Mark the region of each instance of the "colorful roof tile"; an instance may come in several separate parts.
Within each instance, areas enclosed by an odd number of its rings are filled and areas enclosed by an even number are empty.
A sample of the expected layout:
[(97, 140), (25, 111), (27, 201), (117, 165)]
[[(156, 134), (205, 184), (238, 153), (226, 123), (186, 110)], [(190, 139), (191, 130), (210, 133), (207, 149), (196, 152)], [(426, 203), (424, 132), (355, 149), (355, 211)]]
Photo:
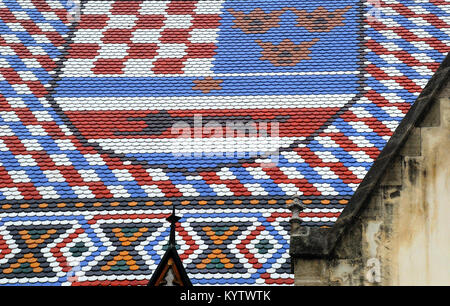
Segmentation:
[(288, 250), (290, 214), (286, 206), (297, 196), (307, 208), (300, 215), (307, 226), (332, 226), (396, 128), (450, 48), (450, 3), (440, 0), (420, 1), (398, 0), (362, 1), (358, 0), (198, 1), (82, 1), (81, 6), (70, 0), (0, 0), (0, 284), (97, 285), (146, 285), (166, 249), (169, 229), (164, 222), (174, 204), (182, 218), (177, 228), (178, 251), (193, 284), (292, 284)]

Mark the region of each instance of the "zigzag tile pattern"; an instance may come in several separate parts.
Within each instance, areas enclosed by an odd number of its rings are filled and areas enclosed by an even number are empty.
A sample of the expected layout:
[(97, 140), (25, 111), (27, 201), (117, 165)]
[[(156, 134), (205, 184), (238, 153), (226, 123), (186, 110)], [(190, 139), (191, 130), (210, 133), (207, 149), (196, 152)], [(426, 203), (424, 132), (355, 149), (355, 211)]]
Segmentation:
[(353, 0), (331, 1), (266, 0), (250, 1), (83, 1), (80, 8), (70, 0), (1, 0), (0, 5), (0, 208), (0, 283), (7, 285), (145, 285), (165, 250), (169, 232), (166, 218), (172, 205), (179, 207), (180, 221), (177, 234), (180, 255), (193, 284), (292, 284), (288, 251), (290, 213), (285, 206), (297, 195), (307, 208), (300, 214), (307, 226), (332, 226), (367, 172), (426, 83), (450, 49), (450, 5), (443, 0), (418, 1), (396, 0), (364, 1)]

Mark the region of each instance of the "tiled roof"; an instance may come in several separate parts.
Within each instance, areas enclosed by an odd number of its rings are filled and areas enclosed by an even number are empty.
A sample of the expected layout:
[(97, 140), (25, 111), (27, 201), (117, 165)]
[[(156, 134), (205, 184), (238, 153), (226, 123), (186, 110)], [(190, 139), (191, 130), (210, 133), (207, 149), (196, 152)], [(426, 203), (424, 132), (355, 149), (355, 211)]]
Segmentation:
[[(164, 252), (169, 230), (165, 220), (174, 204), (182, 218), (178, 227), (179, 253), (193, 284), (293, 284), (288, 255), (289, 213), (285, 206), (296, 196), (308, 207), (300, 214), (307, 226), (332, 226), (407, 111), (450, 48), (450, 3), (441, 0), (419, 1), (395, 0), (365, 1), (353, 0), (205, 1), (83, 1), (80, 12), (73, 1), (29, 0), (0, 0), (0, 116), (0, 284), (146, 284)], [(246, 131), (232, 129), (240, 122), (245, 124)]]

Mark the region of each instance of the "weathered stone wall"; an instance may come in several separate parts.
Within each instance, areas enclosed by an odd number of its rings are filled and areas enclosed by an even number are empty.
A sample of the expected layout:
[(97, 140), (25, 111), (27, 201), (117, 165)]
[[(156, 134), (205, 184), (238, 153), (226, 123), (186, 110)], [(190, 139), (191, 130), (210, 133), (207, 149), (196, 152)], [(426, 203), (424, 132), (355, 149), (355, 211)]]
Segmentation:
[(420, 138), (421, 156), (412, 156), (406, 153), (403, 159), (403, 175), (401, 196), (393, 203), (398, 208), (395, 214), (396, 218), (393, 229), (394, 234), (393, 239), (392, 257), (396, 259), (396, 277), (391, 283), (405, 285), (419, 285), (423, 284), (432, 285), (445, 284), (450, 285), (450, 85), (441, 95), (441, 97), (423, 123), (417, 129), (415, 138)]
[(377, 186), (368, 199), (364, 210), (344, 233), (331, 251), (323, 256), (300, 256), (292, 258), (296, 285), (450, 285), (450, 84), (447, 84), (446, 89), (442, 91), (421, 122), (414, 127), (399, 153), (393, 160)]

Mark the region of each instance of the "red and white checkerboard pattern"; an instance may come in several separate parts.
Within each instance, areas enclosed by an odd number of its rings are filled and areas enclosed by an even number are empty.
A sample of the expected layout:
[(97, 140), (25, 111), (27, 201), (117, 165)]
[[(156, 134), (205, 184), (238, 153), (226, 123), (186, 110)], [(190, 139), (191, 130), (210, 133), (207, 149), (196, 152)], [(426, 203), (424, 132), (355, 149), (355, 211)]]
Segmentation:
[(117, 76), (134, 77), (184, 75), (211, 75), (212, 60), (215, 52), (222, 0), (203, 1), (112, 1), (98, 5), (97, 1), (90, 1), (85, 4), (80, 22), (72, 44), (64, 72), (64, 76), (71, 77)]

